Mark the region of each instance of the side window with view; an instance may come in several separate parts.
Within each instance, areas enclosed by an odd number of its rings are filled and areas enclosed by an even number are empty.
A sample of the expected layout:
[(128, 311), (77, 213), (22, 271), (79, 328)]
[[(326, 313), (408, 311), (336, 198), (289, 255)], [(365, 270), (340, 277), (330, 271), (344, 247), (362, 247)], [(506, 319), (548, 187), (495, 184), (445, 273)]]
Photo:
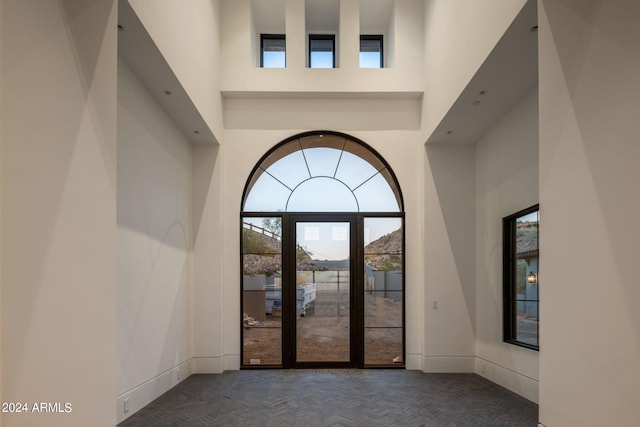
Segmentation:
[(503, 324), (504, 342), (539, 350), (539, 206), (536, 205), (503, 218)]

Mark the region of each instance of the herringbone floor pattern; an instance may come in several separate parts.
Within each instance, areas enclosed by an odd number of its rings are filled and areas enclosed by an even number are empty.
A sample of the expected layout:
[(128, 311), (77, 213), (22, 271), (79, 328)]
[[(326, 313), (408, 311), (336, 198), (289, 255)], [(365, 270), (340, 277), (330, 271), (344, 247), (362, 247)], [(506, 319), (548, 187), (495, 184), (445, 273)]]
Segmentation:
[(423, 426), (427, 427), (458, 426), (480, 427), (485, 426), (537, 426), (537, 405), (475, 374), (425, 374), (417, 371), (395, 370), (244, 370), (215, 375), (194, 375), (183, 382), (122, 423), (119, 427), (280, 426)]

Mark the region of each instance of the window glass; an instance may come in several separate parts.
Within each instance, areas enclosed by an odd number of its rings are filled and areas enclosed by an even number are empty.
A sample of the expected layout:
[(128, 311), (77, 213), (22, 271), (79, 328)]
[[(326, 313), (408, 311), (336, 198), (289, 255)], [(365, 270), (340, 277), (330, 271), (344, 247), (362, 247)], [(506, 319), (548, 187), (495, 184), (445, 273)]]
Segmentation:
[(243, 322), (243, 365), (280, 365), (282, 361), (282, 273), (281, 269), (282, 261), (281, 225), (283, 221), (278, 217), (250, 218), (244, 217), (242, 233), (243, 261), (242, 300)]
[(356, 197), (360, 202), (359, 207), (361, 212), (395, 212), (399, 211), (398, 203), (395, 195), (391, 189), (387, 184), (383, 176), (378, 172), (374, 177), (368, 180), (354, 191)]
[(261, 34), (261, 67), (268, 68), (285, 68), (286, 64), (286, 54), (285, 35), (273, 35)]
[(382, 35), (362, 35), (360, 38), (360, 68), (383, 68), (383, 52)]
[(309, 148), (304, 150), (304, 154), (312, 176), (321, 176), (334, 177), (342, 152), (342, 150), (327, 148)]
[(381, 159), (378, 156), (378, 155), (366, 147), (357, 143), (353, 141), (345, 141), (344, 147), (344, 151), (352, 154), (360, 158), (370, 164), (376, 171), (382, 170), (385, 166)]
[(268, 168), (268, 172), (275, 178), (291, 189), (293, 190), (299, 183), (311, 177), (305, 160), (301, 150), (299, 150), (290, 154), (275, 162), (272, 166)]
[(309, 35), (309, 68), (335, 68), (335, 36), (331, 35)]
[(535, 349), (539, 347), (538, 325), (539, 316), (539, 212), (537, 205), (503, 219), (504, 239), (504, 291), (505, 295), (504, 314), (504, 335), (505, 341)]
[(315, 134), (286, 142), (265, 156), (256, 171), (247, 184), (243, 210), (249, 212), (278, 212), (282, 211), (297, 212), (400, 212), (402, 208), (401, 196), (393, 175), (376, 153), (364, 145), (334, 134)]
[(403, 264), (403, 231), (401, 218), (376, 218), (366, 217), (364, 221), (364, 302), (365, 364), (371, 365), (380, 364), (403, 363), (403, 303), (404, 297)]
[(355, 212), (359, 211), (357, 201), (352, 191), (342, 183), (331, 178), (319, 177), (305, 181), (301, 184), (293, 191), (286, 207), (286, 211), (293, 212)]
[(291, 191), (280, 182), (267, 173), (262, 172), (260, 176), (255, 182), (246, 198), (244, 206), (244, 210), (248, 212), (275, 212), (284, 211)]
[(351, 275), (350, 222), (296, 222), (296, 318), (296, 361), (308, 362), (349, 361), (351, 357), (351, 286), (352, 280)]
[(361, 158), (349, 152), (343, 152), (340, 162), (337, 169), (335, 177), (346, 184), (350, 188), (354, 190), (379, 172), (368, 162)]

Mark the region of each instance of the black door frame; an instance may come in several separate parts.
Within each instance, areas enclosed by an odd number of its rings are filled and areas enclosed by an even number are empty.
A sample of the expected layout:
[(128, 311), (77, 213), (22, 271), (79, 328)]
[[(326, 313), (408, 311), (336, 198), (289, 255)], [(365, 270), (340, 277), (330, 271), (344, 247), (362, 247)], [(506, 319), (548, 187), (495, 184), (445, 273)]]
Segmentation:
[[(361, 229), (361, 220), (357, 213), (283, 213), (283, 245), (283, 258), (282, 262), (283, 280), (283, 327), (282, 351), (284, 368), (363, 368), (364, 327), (363, 298), (363, 274), (362, 269), (356, 267), (364, 263), (362, 251), (359, 244), (362, 236)], [(300, 222), (322, 222), (326, 223), (341, 222), (350, 224), (349, 243), (350, 261), (349, 265), (350, 279), (350, 357), (348, 362), (342, 361), (323, 362), (319, 361), (296, 361), (297, 314), (296, 305), (296, 275), (297, 271), (296, 260), (296, 224)]]

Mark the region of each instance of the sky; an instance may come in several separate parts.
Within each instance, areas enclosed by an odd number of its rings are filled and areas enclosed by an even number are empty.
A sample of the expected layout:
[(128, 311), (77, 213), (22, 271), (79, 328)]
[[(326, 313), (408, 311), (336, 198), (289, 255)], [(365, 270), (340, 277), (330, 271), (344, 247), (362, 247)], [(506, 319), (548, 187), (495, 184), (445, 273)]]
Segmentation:
[[(286, 53), (282, 51), (265, 51), (263, 54), (263, 68), (284, 68), (286, 65)], [(313, 52), (311, 56), (311, 64), (312, 68), (333, 68), (333, 52)], [(380, 68), (380, 54), (377, 52), (360, 52), (360, 68)]]
[(517, 222), (539, 222), (539, 211), (537, 211), (517, 218)]
[(384, 176), (368, 162), (349, 152), (327, 147), (317, 147), (296, 151), (280, 159), (269, 167), (267, 173), (263, 172), (253, 185), (246, 199), (244, 207), (244, 211), (271, 212), (286, 211), (295, 212), (399, 212), (399, 204), (393, 191)]

